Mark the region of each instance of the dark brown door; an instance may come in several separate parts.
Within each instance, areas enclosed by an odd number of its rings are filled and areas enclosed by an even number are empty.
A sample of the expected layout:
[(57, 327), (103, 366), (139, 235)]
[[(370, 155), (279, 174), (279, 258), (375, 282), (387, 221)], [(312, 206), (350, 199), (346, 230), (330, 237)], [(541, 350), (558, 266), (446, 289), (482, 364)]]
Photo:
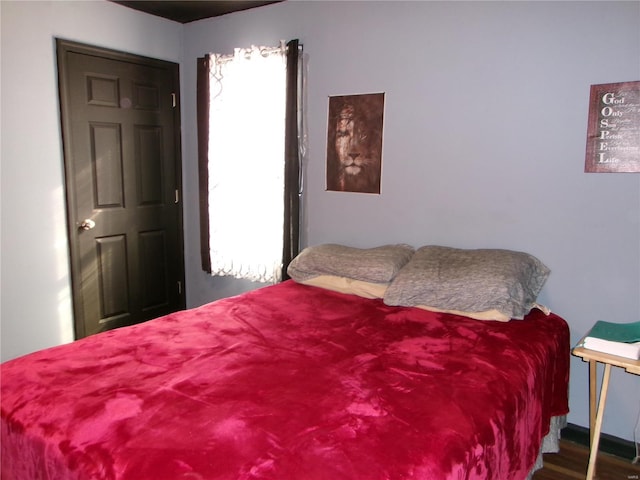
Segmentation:
[(57, 43), (60, 98), (66, 181), (68, 222), (76, 337), (79, 338), (109, 329), (141, 322), (185, 308), (181, 205), (180, 201), (180, 131), (178, 101), (179, 73), (177, 64), (92, 47), (58, 39)]

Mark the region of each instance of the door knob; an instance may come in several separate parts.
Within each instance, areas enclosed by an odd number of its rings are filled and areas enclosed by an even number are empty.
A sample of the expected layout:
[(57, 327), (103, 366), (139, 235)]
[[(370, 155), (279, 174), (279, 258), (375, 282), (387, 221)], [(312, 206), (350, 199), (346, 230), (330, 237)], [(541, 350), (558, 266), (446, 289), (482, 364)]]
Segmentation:
[(91, 219), (85, 219), (85, 220), (81, 222), (79, 228), (83, 230), (88, 230), (92, 229), (96, 226), (95, 222)]

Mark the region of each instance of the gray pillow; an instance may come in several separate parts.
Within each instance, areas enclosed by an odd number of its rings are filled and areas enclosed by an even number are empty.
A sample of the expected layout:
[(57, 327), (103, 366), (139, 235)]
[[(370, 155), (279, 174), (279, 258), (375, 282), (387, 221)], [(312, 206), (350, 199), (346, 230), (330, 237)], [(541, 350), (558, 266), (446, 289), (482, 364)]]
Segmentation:
[(405, 264), (409, 261), (414, 252), (414, 248), (405, 244), (391, 245), (363, 249), (334, 244), (324, 244), (305, 248), (288, 266), (287, 272), (292, 279), (301, 282), (322, 275), (329, 275), (376, 283), (387, 283), (391, 281)]
[(534, 306), (538, 295), (550, 273), (549, 269), (535, 257), (526, 253), (508, 250), (490, 249), (466, 250), (440, 246), (425, 246), (418, 249), (408, 264), (400, 271), (386, 291), (384, 297), (384, 303), (388, 305), (432, 307), (442, 311), (451, 310), (467, 312), (484, 312), (492, 310), (498, 311), (506, 318), (522, 319)]

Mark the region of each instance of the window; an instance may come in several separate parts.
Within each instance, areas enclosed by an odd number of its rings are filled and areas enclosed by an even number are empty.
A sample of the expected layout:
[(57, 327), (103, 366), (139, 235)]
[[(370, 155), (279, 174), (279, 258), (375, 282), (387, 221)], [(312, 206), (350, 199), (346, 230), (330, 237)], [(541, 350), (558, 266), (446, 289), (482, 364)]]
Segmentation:
[(200, 189), (201, 249), (203, 269), (213, 275), (230, 276), (261, 282), (276, 282), (286, 277), (286, 266), (298, 252), (300, 163), (299, 146), (299, 55), (301, 48), (295, 40), (274, 48), (256, 47), (235, 50), (233, 55), (210, 54), (198, 60), (198, 118)]

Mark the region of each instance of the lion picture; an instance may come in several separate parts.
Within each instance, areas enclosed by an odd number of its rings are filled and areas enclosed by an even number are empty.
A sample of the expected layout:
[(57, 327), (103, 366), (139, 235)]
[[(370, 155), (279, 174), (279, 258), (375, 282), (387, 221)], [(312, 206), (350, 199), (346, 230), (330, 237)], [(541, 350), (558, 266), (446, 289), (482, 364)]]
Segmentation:
[(327, 190), (334, 191), (372, 193), (380, 194), (381, 176), (381, 164), (384, 93), (368, 94), (329, 97), (327, 156), (327, 167), (326, 172)]

